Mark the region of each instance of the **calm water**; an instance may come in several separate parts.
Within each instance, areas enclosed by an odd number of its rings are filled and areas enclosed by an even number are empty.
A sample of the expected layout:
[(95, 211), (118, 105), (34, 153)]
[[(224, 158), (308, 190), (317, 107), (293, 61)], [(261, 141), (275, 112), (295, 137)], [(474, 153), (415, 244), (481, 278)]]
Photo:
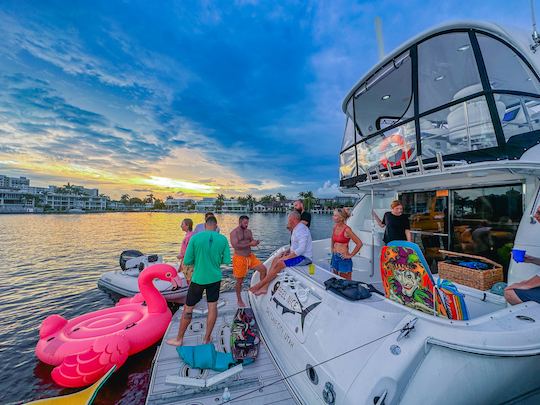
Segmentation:
[[(203, 221), (203, 214), (159, 213), (109, 213), (78, 215), (0, 215), (0, 306), (2, 312), (0, 318), (0, 403), (19, 402), (77, 391), (57, 387), (50, 378), (52, 367), (39, 362), (34, 354), (40, 323), (49, 315), (57, 313), (69, 319), (84, 313), (112, 306), (115, 299), (97, 288), (96, 284), (102, 272), (118, 268), (118, 257), (122, 250), (136, 249), (146, 253), (161, 253), (166, 261), (174, 261), (184, 234), (178, 227), (184, 217), (191, 217), (195, 224)], [(156, 350), (155, 346), (130, 358), (118, 372), (113, 375), (96, 399), (95, 404), (127, 403), (144, 404), (150, 377), (150, 365)], [(250, 226), (255, 237), (262, 240), (256, 252), (259, 258), (266, 259), (273, 250), (289, 242), (289, 233), (285, 228), (286, 214), (251, 214)], [(311, 229), (314, 240), (330, 237), (332, 224), (331, 215), (314, 215)], [(237, 224), (237, 215), (223, 214), (217, 216), (222, 233), (227, 236)], [(223, 289), (231, 289), (231, 271), (227, 270)]]

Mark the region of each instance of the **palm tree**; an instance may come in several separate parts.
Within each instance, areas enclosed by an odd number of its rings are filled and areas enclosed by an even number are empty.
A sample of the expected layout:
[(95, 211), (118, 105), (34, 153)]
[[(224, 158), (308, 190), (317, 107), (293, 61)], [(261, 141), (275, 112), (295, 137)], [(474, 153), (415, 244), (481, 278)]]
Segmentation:
[(286, 196), (279, 192), (275, 195), (276, 199), (279, 203), (279, 207), (280, 211), (284, 211), (284, 206), (287, 199)]
[(256, 199), (250, 194), (249, 193), (246, 197), (247, 203), (248, 203), (248, 207), (249, 211), (253, 211), (253, 207), (256, 202)]
[(216, 211), (221, 211), (222, 208), (224, 204), (225, 196), (222, 194), (218, 194), (216, 200), (215, 205)]
[(120, 199), (120, 202), (127, 206), (128, 204), (129, 206), (130, 195), (128, 194), (123, 194)]
[(316, 201), (316, 200), (311, 191), (308, 191), (304, 192), (300, 192), (298, 195), (303, 201), (305, 209), (309, 212), (313, 206)]
[(153, 204), (155, 200), (154, 195), (151, 193), (147, 195), (147, 197), (144, 201), (145, 203), (149, 203)]

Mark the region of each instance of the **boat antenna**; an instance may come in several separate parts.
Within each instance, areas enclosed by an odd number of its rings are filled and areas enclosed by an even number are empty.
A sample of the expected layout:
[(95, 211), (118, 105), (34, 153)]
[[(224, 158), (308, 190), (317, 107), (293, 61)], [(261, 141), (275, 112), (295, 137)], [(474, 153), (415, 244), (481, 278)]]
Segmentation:
[(540, 36), (537, 31), (536, 27), (535, 10), (534, 4), (534, 0), (530, 0), (531, 8), (532, 23), (533, 29), (532, 36), (533, 44), (529, 45), (533, 53), (535, 53), (537, 48), (540, 46)]
[(381, 18), (377, 16), (374, 21), (375, 25), (376, 40), (377, 44), (379, 61), (381, 61), (384, 57), (384, 44), (382, 28), (382, 22)]

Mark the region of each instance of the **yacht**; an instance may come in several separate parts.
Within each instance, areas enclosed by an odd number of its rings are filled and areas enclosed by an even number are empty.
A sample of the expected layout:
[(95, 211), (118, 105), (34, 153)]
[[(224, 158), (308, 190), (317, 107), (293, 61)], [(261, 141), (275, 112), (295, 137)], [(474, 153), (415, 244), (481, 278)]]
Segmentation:
[[(366, 299), (351, 301), (326, 288), (325, 283), (334, 276), (329, 267), (330, 239), (313, 242), (315, 272), (302, 265), (285, 269), (269, 286), (268, 294), (249, 297), (268, 351), (295, 399), (304, 404), (406, 404), (429, 403), (448, 404), (533, 402), (540, 391), (540, 305), (532, 301), (509, 307), (503, 296), (453, 281), (461, 312), (437, 310), (444, 296), (436, 286), (445, 285), (437, 274), (438, 263), (444, 259), (442, 250), (483, 257), (499, 264), (508, 283), (527, 279), (540, 270), (535, 264), (517, 263), (511, 258), (511, 249), (523, 249), (530, 255), (540, 257), (540, 225), (532, 218), (540, 200), (540, 56), (534, 36), (485, 22), (455, 22), (436, 27), (404, 43), (367, 72), (345, 97), (343, 107), (346, 122), (340, 155), (340, 184), (342, 191), (358, 198), (348, 224), (365, 244), (353, 261), (353, 279), (373, 286), (375, 291)], [(388, 264), (395, 249), (411, 249), (429, 288), (424, 292), (433, 299), (425, 305), (412, 305), (389, 292)], [(410, 219), (414, 244), (384, 247), (382, 230), (373, 219), (373, 211), (381, 217), (395, 198), (401, 200)], [(251, 282), (252, 286), (260, 280), (255, 272)]]

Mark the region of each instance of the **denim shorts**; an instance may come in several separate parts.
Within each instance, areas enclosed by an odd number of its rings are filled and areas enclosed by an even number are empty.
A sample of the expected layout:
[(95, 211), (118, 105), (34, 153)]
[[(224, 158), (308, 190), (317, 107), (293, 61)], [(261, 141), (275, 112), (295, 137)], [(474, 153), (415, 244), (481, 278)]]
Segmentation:
[(525, 289), (515, 289), (514, 291), (521, 301), (525, 302), (530, 301), (534, 301), (538, 303), (540, 303), (540, 287), (535, 287), (537, 288)]
[(333, 253), (331, 259), (331, 265), (332, 269), (340, 273), (347, 273), (352, 272), (352, 259), (348, 258), (350, 259), (343, 258), (342, 254), (337, 253)]

